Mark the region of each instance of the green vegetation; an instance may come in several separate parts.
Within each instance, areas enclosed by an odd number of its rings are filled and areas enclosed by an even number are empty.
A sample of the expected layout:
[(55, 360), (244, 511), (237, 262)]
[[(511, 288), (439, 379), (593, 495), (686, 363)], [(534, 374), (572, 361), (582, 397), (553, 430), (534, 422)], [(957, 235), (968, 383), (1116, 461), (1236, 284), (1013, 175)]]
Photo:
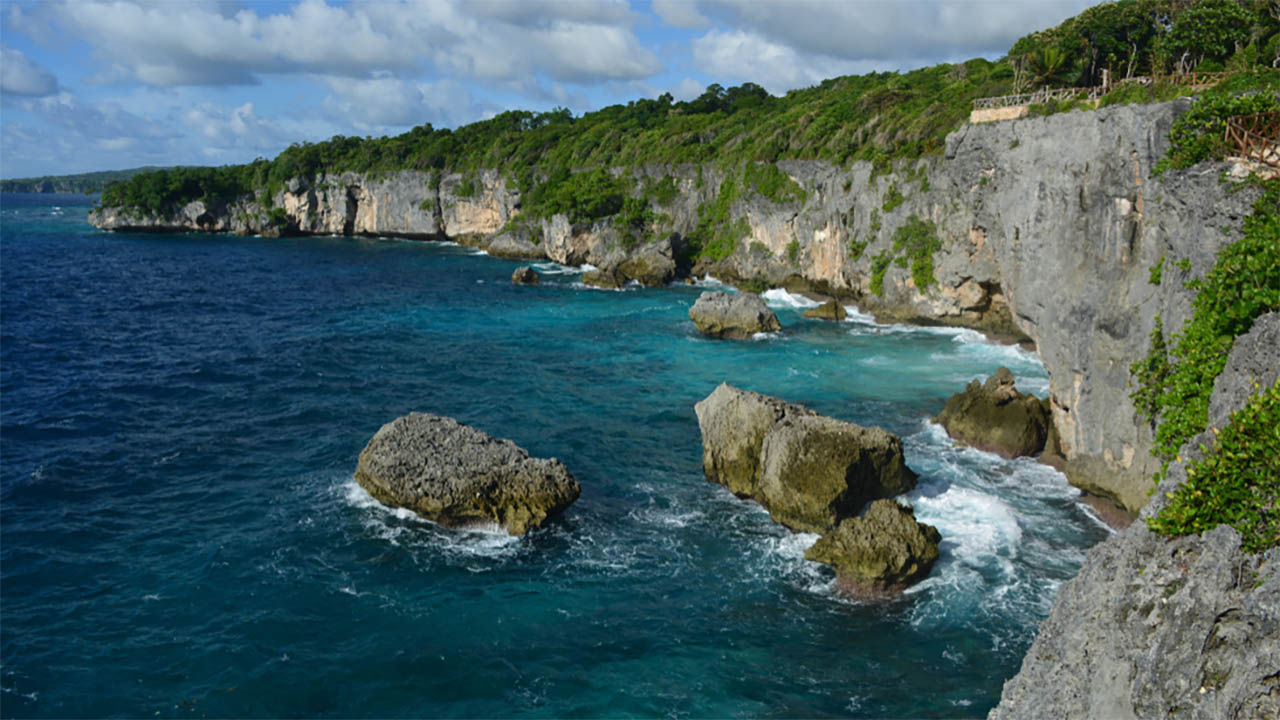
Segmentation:
[(1169, 503), (1158, 515), (1147, 520), (1152, 532), (1168, 536), (1207, 532), (1221, 524), (1229, 524), (1241, 533), (1243, 550), (1257, 554), (1280, 544), (1280, 381), (1252, 397), (1245, 407), (1233, 414), (1225, 427), (1216, 431), (1213, 449), (1200, 446), (1206, 457), (1187, 467), (1188, 481), (1171, 493)]
[(1014, 43), (1007, 60), (1015, 67), (1018, 92), (1037, 86), (1101, 86), (1105, 69), (1113, 82), (1127, 77), (1163, 75), (1177, 72), (1270, 68), (1280, 44), (1280, 19), (1272, 12), (1274, 3), (1269, 0), (1121, 0), (1093, 6), (1053, 28), (1031, 34)]
[(789, 243), (786, 251), (788, 259), (792, 264), (796, 264), (798, 260), (801, 247), (799, 241), (794, 240)]
[[(1171, 145), (1165, 157), (1158, 162), (1154, 171), (1158, 175), (1170, 169), (1186, 168), (1211, 157), (1220, 157), (1231, 151), (1225, 140), (1226, 121), (1229, 117), (1277, 110), (1280, 106), (1275, 91), (1280, 90), (1280, 73), (1257, 74), (1258, 86), (1267, 91), (1248, 94), (1235, 94), (1234, 90), (1240, 85), (1240, 81), (1202, 95), (1174, 124), (1169, 133)], [(1240, 80), (1252, 79), (1253, 73)]]
[(869, 285), (871, 292), (880, 297), (884, 296), (883, 285), (884, 276), (892, 260), (892, 254), (887, 251), (883, 251), (873, 258), (871, 266), (871, 279)]
[(1149, 269), (1149, 274), (1148, 283), (1155, 286), (1161, 285), (1162, 279), (1162, 274), (1165, 257), (1161, 255), (1161, 258), (1153, 265)]
[(140, 173), (160, 170), (158, 166), (146, 166), (124, 170), (104, 171), (77, 174), (0, 180), (0, 192), (9, 193), (32, 193), (51, 192), (89, 194), (101, 192), (108, 184), (129, 179)]
[(754, 187), (759, 194), (777, 203), (786, 203), (790, 202), (803, 203), (807, 195), (804, 189), (771, 162), (751, 162), (746, 164), (744, 171), (744, 183), (748, 186)]
[(1248, 330), (1259, 315), (1280, 309), (1280, 180), (1263, 182), (1263, 193), (1254, 206), (1254, 211), (1244, 222), (1244, 237), (1221, 251), (1213, 268), (1204, 278), (1188, 281), (1184, 286), (1197, 292), (1193, 305), (1193, 316), (1181, 333), (1166, 344), (1159, 324), (1153, 333), (1151, 353), (1130, 368), (1138, 384), (1131, 396), (1138, 408), (1150, 419), (1157, 422), (1154, 454), (1163, 460), (1165, 468), (1183, 444), (1207, 427), (1208, 405), (1214, 379), (1220, 373), (1236, 337)]
[(883, 211), (887, 213), (895, 209), (905, 202), (906, 198), (900, 191), (896, 183), (892, 183), (889, 188), (882, 205)]
[(911, 215), (906, 222), (894, 233), (893, 248), (894, 253), (905, 251), (903, 259), (909, 259), (912, 277), (917, 290), (922, 291), (931, 284), (936, 283), (934, 276), (933, 254), (941, 248), (941, 241), (937, 238), (935, 222), (923, 220), (915, 215)]
[(868, 241), (859, 240), (859, 234), (855, 233), (849, 238), (848, 249), (849, 258), (854, 261), (860, 259), (865, 250), (868, 245)]
[[(901, 73), (890, 72), (835, 78), (776, 98), (754, 83), (727, 88), (714, 84), (694, 100), (678, 102), (669, 94), (607, 107), (576, 117), (564, 107), (547, 112), (511, 111), (451, 130), (424, 124), (396, 137), (368, 138), (336, 136), (325, 142), (293, 144), (273, 159), (222, 168), (180, 168), (139, 174), (104, 191), (102, 204), (164, 214), (195, 198), (215, 202), (254, 196), (265, 202), (291, 180), (351, 171), (376, 175), (400, 171), (431, 172), (433, 181), (460, 174), (454, 193), (463, 198), (478, 194), (477, 170), (493, 169), (519, 189), (524, 212), (536, 218), (563, 212), (574, 222), (595, 221), (627, 210), (619, 224), (635, 235), (648, 225), (643, 211), (675, 200), (678, 189), (673, 178), (650, 179), (629, 168), (658, 165), (697, 165), (699, 189), (705, 189), (704, 170), (719, 179), (721, 193), (702, 208), (692, 250), (696, 257), (725, 257), (745, 234), (742, 218), (728, 218), (729, 204), (752, 193), (776, 203), (806, 203), (808, 193), (777, 166), (781, 160), (818, 160), (846, 166), (855, 161), (871, 162), (874, 176), (902, 167), (916, 167), (921, 191), (929, 191), (920, 158), (942, 153), (945, 135), (966, 121), (974, 98), (1028, 90), (1037, 85), (1097, 85), (1104, 69), (1114, 78), (1218, 64), (1265, 84), (1252, 69), (1267, 67), (1280, 51), (1280, 23), (1263, 0), (1121, 0), (1092, 8), (1054, 28), (1025, 36), (999, 61), (977, 59)], [(1158, 84), (1151, 89), (1122, 86), (1103, 102), (1119, 102), (1148, 93), (1175, 92)], [(905, 201), (901, 187), (892, 183), (881, 209), (888, 213)], [(1038, 108), (1037, 112), (1051, 112), (1076, 105), (1070, 102)], [(878, 236), (877, 217), (866, 242)]]

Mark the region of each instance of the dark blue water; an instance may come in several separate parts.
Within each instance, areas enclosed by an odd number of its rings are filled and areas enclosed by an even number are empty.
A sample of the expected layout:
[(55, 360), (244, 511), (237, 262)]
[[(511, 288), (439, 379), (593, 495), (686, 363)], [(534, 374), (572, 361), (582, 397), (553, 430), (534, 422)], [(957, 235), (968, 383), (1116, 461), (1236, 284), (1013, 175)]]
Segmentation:
[[(450, 245), (350, 238), (272, 239), (100, 233), (84, 223), (87, 201), (69, 196), (4, 196), (0, 211), (0, 714), (16, 717), (136, 716), (547, 717), (650, 716), (978, 716), (994, 704), (1061, 585), (1105, 532), (1088, 517), (1062, 475), (1041, 466), (956, 448), (926, 419), (967, 381), (1009, 364), (1023, 388), (1044, 394), (1048, 380), (1034, 354), (988, 343), (972, 332), (873, 325), (865, 316), (834, 325), (801, 318), (796, 297), (773, 293), (785, 330), (751, 342), (701, 339), (686, 316), (699, 288), (590, 290), (568, 269), (547, 264), (542, 287), (512, 287), (513, 264)], [(922, 484), (908, 499), (944, 534), (943, 556), (929, 579), (893, 603), (858, 604), (836, 594), (828, 569), (802, 560), (812, 535), (790, 535), (756, 507), (703, 480), (694, 404), (722, 381), (800, 402), (828, 414), (902, 434)], [(351, 479), (359, 450), (382, 424), (413, 409), (446, 414), (566, 463), (583, 487), (581, 499), (552, 526), (523, 539), (446, 530), (375, 504)]]

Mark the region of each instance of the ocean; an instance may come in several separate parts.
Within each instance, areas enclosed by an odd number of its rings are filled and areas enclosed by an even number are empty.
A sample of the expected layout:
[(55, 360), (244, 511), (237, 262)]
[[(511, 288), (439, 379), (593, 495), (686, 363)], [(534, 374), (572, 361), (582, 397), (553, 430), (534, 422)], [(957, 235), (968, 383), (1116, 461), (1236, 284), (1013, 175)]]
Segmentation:
[[(1035, 354), (967, 330), (883, 325), (856, 311), (840, 324), (802, 318), (808, 299), (777, 290), (765, 294), (784, 330), (744, 342), (701, 338), (686, 314), (700, 292), (718, 282), (605, 291), (581, 285), (581, 269), (540, 262), (541, 286), (512, 286), (514, 263), (448, 243), (341, 237), (274, 239), (232, 236), (104, 233), (84, 222), (89, 200), (77, 196), (4, 195), (0, 202), (0, 714), (6, 717), (904, 717), (983, 717), (1015, 671), (1059, 589), (1108, 531), (1090, 515), (1065, 477), (1048, 467), (955, 446), (931, 420), (951, 394), (1005, 364), (1025, 391), (1047, 394), (1048, 377)], [(702, 475), (700, 437), (692, 406), (723, 381), (903, 436), (908, 464), (922, 479), (906, 500), (943, 535), (942, 553), (929, 578), (890, 602), (858, 602), (838, 593), (831, 570), (802, 558), (814, 535), (791, 533)], [(525, 538), (443, 528), (376, 503), (351, 479), (359, 452), (380, 425), (413, 410), (444, 414), (564, 463), (582, 485), (581, 498), (561, 517)]]

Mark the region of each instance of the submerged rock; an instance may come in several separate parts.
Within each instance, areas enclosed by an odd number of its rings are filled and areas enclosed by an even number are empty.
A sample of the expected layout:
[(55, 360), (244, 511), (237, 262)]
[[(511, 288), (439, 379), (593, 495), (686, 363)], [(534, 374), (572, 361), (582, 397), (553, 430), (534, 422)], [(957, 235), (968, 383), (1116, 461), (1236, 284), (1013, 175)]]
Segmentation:
[(530, 266), (521, 266), (514, 271), (511, 279), (513, 284), (536, 285), (540, 284), (540, 276), (534, 268)]
[(836, 321), (840, 321), (846, 319), (847, 313), (842, 305), (833, 299), (826, 302), (815, 308), (810, 308), (803, 311), (803, 317), (812, 318)]
[(1045, 446), (1051, 420), (1044, 402), (1030, 394), (1019, 393), (1015, 388), (1013, 375), (1007, 367), (1001, 367), (981, 385), (976, 379), (970, 383), (964, 391), (949, 398), (943, 411), (935, 420), (945, 428), (950, 436), (977, 448), (1009, 457), (1038, 454)]
[(690, 310), (689, 315), (701, 333), (716, 337), (736, 339), (749, 338), (757, 333), (781, 330), (781, 325), (774, 313), (759, 296), (751, 293), (740, 293), (732, 294), (721, 291), (707, 291), (702, 293)]
[(708, 480), (726, 485), (735, 494), (757, 500), (769, 510), (772, 519), (796, 531), (827, 532), (843, 518), (855, 515), (868, 500), (896, 495), (914, 488), (916, 476), (904, 463), (900, 439), (881, 429), (863, 427), (819, 415), (803, 407), (725, 384), (695, 406), (703, 441), (703, 468)]
[(913, 508), (902, 506), (890, 498), (873, 501), (864, 516), (844, 519), (835, 529), (822, 537), (805, 552), (806, 559), (832, 566), (836, 571), (839, 585), (848, 592), (861, 595), (875, 595), (895, 592), (926, 576), (939, 556), (940, 534), (934, 526), (916, 522)]
[(509, 440), (500, 439), (446, 417), (413, 412), (384, 425), (361, 452), (354, 479), (378, 501), (391, 507), (405, 507), (434, 522), (453, 527), (495, 523), (512, 535), (521, 535), (540, 526), (547, 517), (563, 510), (578, 498), (580, 486), (559, 460), (535, 458)]

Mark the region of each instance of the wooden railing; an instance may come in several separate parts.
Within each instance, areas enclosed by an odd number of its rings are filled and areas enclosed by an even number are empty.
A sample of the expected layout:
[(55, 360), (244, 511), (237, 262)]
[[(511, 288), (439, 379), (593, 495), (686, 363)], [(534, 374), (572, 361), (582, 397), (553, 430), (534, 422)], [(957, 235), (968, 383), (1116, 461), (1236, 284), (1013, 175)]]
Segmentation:
[(1227, 119), (1225, 137), (1226, 141), (1238, 150), (1239, 157), (1280, 168), (1280, 110), (1249, 115), (1234, 116)]
[(1150, 85), (1161, 83), (1170, 83), (1197, 89), (1203, 89), (1211, 87), (1221, 81), (1228, 74), (1224, 72), (1192, 72), (1194, 73), (1154, 76), (1143, 76), (1123, 79), (1098, 86), (1073, 88), (1043, 89), (1030, 93), (973, 99), (973, 109), (979, 110), (1046, 103), (1053, 100), (1062, 101), (1084, 98), (1095, 101), (1108, 91), (1127, 84)]

